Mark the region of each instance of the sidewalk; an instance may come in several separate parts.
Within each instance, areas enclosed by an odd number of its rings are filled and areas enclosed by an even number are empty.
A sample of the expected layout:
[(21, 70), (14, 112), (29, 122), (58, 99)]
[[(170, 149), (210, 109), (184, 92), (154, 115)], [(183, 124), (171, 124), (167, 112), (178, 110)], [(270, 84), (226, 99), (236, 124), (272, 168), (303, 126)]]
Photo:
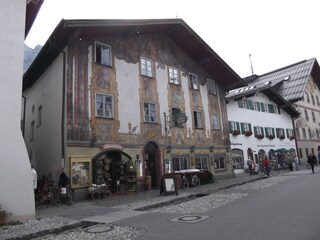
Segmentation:
[[(139, 192), (137, 194), (125, 195), (115, 195), (95, 201), (91, 200), (79, 201), (70, 206), (63, 205), (59, 205), (52, 207), (42, 207), (36, 210), (36, 218), (42, 218), (58, 216), (65, 217), (76, 220), (90, 220), (94, 221), (95, 216), (99, 216), (109, 214), (112, 212), (119, 211), (125, 205), (129, 205), (134, 210), (141, 210), (150, 208), (159, 205), (169, 204), (176, 201), (189, 198), (196, 195), (203, 194), (208, 194), (235, 186), (245, 184), (249, 182), (258, 180), (264, 177), (257, 175), (251, 176), (245, 172), (244, 174), (239, 174), (232, 178), (221, 179), (216, 183), (206, 184), (199, 187), (193, 187), (186, 189), (182, 189), (178, 191), (178, 195), (160, 195), (160, 190), (155, 190)], [(110, 218), (108, 222), (113, 222)], [(97, 219), (97, 222), (102, 221)]]
[[(17, 239), (23, 240), (34, 239), (41, 239), (45, 236), (52, 235), (55, 239), (59, 235), (70, 230), (81, 235), (80, 238), (77, 234), (73, 239), (87, 239), (81, 229), (94, 225), (107, 227), (113, 222), (148, 213), (147, 209), (167, 205), (171, 205), (178, 201), (187, 201), (203, 195), (212, 193), (235, 186), (244, 184), (264, 178), (258, 175), (251, 176), (248, 174), (239, 174), (232, 178), (218, 180), (218, 182), (181, 190), (179, 190), (178, 195), (174, 194), (165, 196), (160, 194), (160, 190), (155, 190), (140, 192), (130, 195), (113, 195), (107, 198), (94, 201), (93, 200), (79, 201), (70, 206), (60, 204), (56, 206), (45, 206), (36, 209), (36, 214), (35, 219), (26, 222), (22, 224), (4, 227), (0, 227), (0, 239), (10, 240)], [(119, 228), (118, 234), (128, 234), (127, 228)], [(131, 229), (132, 234), (137, 234), (135, 229)], [(66, 239), (62, 237), (56, 239)], [(105, 239), (103, 236), (101, 239)]]

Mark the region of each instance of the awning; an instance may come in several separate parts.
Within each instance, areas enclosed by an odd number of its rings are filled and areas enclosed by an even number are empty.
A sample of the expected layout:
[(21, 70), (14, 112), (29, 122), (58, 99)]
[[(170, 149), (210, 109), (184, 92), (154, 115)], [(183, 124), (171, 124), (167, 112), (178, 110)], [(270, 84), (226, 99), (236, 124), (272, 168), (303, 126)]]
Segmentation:
[(284, 148), (281, 148), (273, 151), (276, 153), (286, 153), (290, 151)]

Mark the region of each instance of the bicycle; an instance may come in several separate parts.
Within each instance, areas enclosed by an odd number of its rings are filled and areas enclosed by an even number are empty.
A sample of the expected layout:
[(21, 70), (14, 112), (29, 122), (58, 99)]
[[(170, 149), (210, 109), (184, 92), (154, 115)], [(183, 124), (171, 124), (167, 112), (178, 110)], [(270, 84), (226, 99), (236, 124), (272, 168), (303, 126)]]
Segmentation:
[(190, 185), (193, 186), (197, 187), (201, 185), (201, 183), (200, 178), (196, 175), (192, 175), (190, 181), (184, 174), (181, 179), (181, 186), (184, 190), (185, 189), (189, 188)]
[(269, 175), (268, 174), (267, 170), (265, 166), (261, 166), (259, 170), (259, 174), (263, 176), (267, 176), (265, 175), (270, 176), (275, 176), (279, 175), (280, 171), (280, 169), (276, 166), (274, 164), (270, 164), (269, 167)]
[[(69, 186), (67, 186), (64, 192), (63, 188), (59, 188), (59, 191), (57, 191), (57, 202), (61, 203), (62, 204), (66, 204), (68, 203), (68, 199), (70, 197), (71, 202), (73, 201), (74, 197), (74, 189), (73, 189)], [(70, 195), (68, 198), (68, 193)]]

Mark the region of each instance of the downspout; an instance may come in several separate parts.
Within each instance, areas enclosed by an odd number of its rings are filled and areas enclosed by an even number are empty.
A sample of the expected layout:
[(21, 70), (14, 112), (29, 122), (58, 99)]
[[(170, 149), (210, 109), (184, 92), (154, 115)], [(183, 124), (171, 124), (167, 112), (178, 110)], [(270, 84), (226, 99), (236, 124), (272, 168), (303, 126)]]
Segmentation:
[(61, 158), (62, 162), (61, 163), (61, 167), (65, 167), (65, 154), (66, 150), (65, 135), (65, 103), (66, 99), (65, 95), (66, 83), (66, 54), (64, 50), (58, 47), (52, 43), (51, 39), (48, 40), (48, 41), (50, 45), (51, 46), (59, 51), (63, 54), (63, 73), (62, 100), (62, 105), (61, 124)]
[(25, 122), (26, 106), (26, 97), (22, 95), (23, 99), (24, 99), (23, 106), (23, 120), (21, 124), (21, 128), (23, 139), (25, 136)]
[(299, 163), (299, 167), (301, 164), (300, 155), (298, 146), (297, 142), (295, 126), (295, 120), (299, 118), (298, 117), (294, 118), (293, 116), (292, 121), (293, 129), (293, 133), (295, 137), (295, 144), (297, 152), (297, 154), (296, 152), (298, 159)]

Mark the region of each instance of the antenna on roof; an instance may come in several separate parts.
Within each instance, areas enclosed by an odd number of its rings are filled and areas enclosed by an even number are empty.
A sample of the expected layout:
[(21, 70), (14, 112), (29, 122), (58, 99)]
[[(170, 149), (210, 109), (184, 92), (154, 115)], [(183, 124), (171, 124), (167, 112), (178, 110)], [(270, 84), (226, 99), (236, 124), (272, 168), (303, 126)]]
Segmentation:
[(251, 55), (249, 52), (249, 57), (251, 69), (252, 76), (254, 74), (252, 60), (251, 59)]

